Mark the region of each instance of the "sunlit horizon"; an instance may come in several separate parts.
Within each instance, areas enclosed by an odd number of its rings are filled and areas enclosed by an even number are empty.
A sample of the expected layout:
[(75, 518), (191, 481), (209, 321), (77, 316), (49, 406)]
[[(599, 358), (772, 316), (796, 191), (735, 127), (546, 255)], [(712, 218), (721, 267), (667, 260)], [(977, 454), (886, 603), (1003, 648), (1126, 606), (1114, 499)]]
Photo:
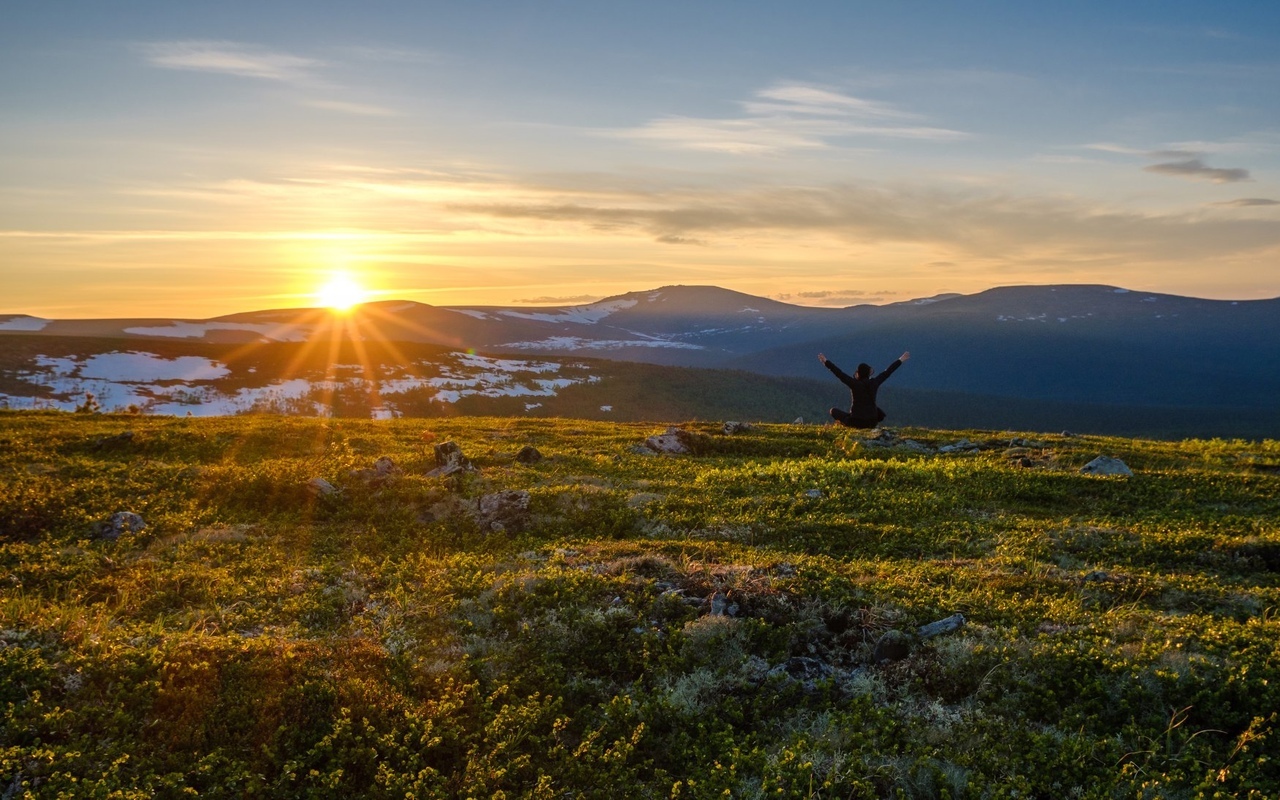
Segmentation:
[[(447, 306), (567, 306), (668, 285), (710, 285), (799, 305), (835, 307), (887, 303), (1015, 285), (1095, 284), (1226, 301), (1280, 297), (1280, 72), (1280, 5), (1025, 4), (1004, 0), (975, 9), (940, 3), (915, 6), (817, 1), (792, 7), (724, 2), (535, 6), (495, 16), (478, 7), (390, 2), (373, 11), (284, 1), (240, 15), (199, 4), (147, 4), (105, 15), (92, 5), (18, 4), (0, 31), (0, 76), (23, 76), (0, 84), (0, 313), (54, 318), (211, 317), (248, 311), (396, 300)], [(316, 299), (320, 283), (340, 271), (367, 294)]]

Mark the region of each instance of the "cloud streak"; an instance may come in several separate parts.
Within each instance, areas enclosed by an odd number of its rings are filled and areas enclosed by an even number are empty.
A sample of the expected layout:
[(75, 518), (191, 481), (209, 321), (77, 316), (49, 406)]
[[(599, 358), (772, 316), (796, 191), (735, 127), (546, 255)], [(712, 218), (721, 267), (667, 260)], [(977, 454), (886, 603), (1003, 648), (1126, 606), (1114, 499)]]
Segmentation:
[(589, 197), (561, 198), (551, 201), (493, 202), (448, 204), (447, 211), (478, 217), (580, 226), (606, 235), (647, 236), (658, 242), (693, 239), (711, 246), (742, 246), (742, 241), (804, 239), (807, 246), (871, 246), (904, 243), (935, 247), (951, 261), (986, 259), (1005, 263), (1041, 259), (1066, 263), (1101, 260), (1121, 264), (1131, 261), (1177, 262), (1259, 252), (1280, 247), (1280, 223), (1271, 220), (1216, 218), (1189, 213), (1168, 214), (1099, 210), (1079, 200), (960, 190), (835, 185), (805, 188), (769, 188), (729, 192), (616, 195), (611, 202)]
[(313, 59), (272, 51), (251, 45), (226, 41), (187, 40), (144, 44), (138, 48), (150, 64), (159, 68), (224, 74), (250, 78), (287, 82), (295, 82), (306, 78), (322, 63)]
[(674, 148), (742, 155), (761, 155), (788, 151), (831, 147), (834, 140), (856, 137), (929, 141), (953, 141), (969, 137), (965, 132), (922, 124), (919, 115), (900, 110), (888, 104), (847, 95), (827, 88), (797, 83), (780, 83), (760, 90), (753, 99), (740, 103), (746, 115), (736, 118), (662, 117), (637, 128), (603, 131), (603, 135)]
[(1257, 207), (1280, 206), (1280, 200), (1264, 198), (1242, 198), (1237, 200), (1217, 202), (1212, 205), (1232, 207)]
[(1197, 180), (1206, 180), (1216, 183), (1227, 183), (1247, 181), (1251, 180), (1249, 170), (1237, 168), (1217, 168), (1209, 167), (1200, 158), (1189, 158), (1184, 160), (1156, 164), (1143, 167), (1145, 171), (1160, 174)]

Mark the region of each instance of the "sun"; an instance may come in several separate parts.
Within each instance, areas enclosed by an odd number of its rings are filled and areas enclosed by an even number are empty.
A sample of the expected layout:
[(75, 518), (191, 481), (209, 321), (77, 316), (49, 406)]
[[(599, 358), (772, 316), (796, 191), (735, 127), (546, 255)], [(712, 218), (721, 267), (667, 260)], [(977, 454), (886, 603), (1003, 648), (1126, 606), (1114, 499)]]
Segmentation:
[(368, 292), (350, 277), (345, 274), (338, 273), (330, 276), (329, 280), (318, 288), (315, 295), (320, 304), (336, 312), (348, 312), (355, 306), (367, 300)]

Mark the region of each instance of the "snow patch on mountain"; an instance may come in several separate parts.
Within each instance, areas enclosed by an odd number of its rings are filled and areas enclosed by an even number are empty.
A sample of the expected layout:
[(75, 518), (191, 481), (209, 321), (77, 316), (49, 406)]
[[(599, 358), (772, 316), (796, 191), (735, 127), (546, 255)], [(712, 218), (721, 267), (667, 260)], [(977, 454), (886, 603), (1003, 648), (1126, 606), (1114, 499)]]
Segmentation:
[(232, 331), (245, 331), (257, 333), (270, 340), (296, 342), (306, 341), (313, 331), (308, 327), (286, 324), (240, 323), (216, 322), (188, 322), (176, 320), (166, 326), (142, 326), (125, 328), (124, 332), (136, 335), (180, 338), (202, 338), (211, 331), (223, 330)]
[(19, 315), (5, 318), (0, 323), (0, 331), (27, 332), (36, 332), (45, 328), (52, 320), (25, 315)]
[(614, 350), (630, 347), (645, 347), (702, 350), (704, 346), (665, 339), (605, 340), (596, 340), (567, 336), (553, 337), (538, 341), (504, 343), (498, 346), (505, 348), (536, 350)]
[(516, 318), (556, 323), (594, 324), (618, 311), (635, 306), (638, 301), (634, 299), (616, 299), (618, 300), (603, 301), (587, 305), (561, 309), (551, 313), (523, 312), (511, 310), (504, 310), (497, 313), (506, 316)]
[(91, 393), (103, 411), (134, 409), (151, 414), (203, 416), (223, 416), (257, 411), (329, 415), (334, 394), (346, 392), (379, 398), (369, 412), (374, 419), (398, 416), (406, 393), (425, 390), (432, 401), (452, 403), (471, 395), (490, 397), (552, 397), (567, 386), (598, 381), (582, 364), (565, 365), (555, 362), (492, 358), (466, 353), (446, 354), (443, 359), (415, 363), (421, 374), (411, 374), (403, 364), (400, 376), (378, 381), (365, 379), (366, 368), (358, 364), (336, 364), (330, 368), (328, 377), (266, 381), (263, 385), (230, 389), (219, 382), (232, 373), (225, 365), (204, 357), (188, 356), (168, 359), (148, 352), (108, 352), (85, 358), (36, 356), (29, 369), (13, 371), (12, 376), (41, 391), (41, 396), (17, 396), (0, 393), (0, 408), (75, 410)]
[(478, 310), (459, 308), (448, 308), (444, 310), (452, 311), (461, 314), (477, 319), (482, 320), (499, 319), (499, 318)]
[(35, 363), (49, 369), (55, 376), (107, 380), (118, 383), (142, 383), (154, 381), (177, 381), (214, 380), (227, 376), (230, 372), (226, 367), (207, 358), (196, 356), (185, 356), (169, 359), (146, 352), (131, 351), (98, 354), (83, 360), (37, 356)]

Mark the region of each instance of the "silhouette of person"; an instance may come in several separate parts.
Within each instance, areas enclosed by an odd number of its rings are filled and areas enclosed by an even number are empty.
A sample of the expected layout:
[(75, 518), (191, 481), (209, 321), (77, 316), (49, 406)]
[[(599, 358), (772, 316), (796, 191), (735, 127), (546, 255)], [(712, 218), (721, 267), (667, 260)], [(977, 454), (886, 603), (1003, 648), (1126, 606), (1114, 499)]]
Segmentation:
[(829, 413), (838, 423), (848, 427), (859, 428), (875, 428), (887, 415), (876, 405), (876, 395), (880, 385), (910, 357), (909, 352), (904, 352), (900, 357), (879, 374), (873, 376), (870, 365), (861, 362), (852, 377), (842, 371), (822, 353), (818, 353), (818, 358), (828, 370), (851, 390), (851, 406), (848, 412), (832, 407)]

